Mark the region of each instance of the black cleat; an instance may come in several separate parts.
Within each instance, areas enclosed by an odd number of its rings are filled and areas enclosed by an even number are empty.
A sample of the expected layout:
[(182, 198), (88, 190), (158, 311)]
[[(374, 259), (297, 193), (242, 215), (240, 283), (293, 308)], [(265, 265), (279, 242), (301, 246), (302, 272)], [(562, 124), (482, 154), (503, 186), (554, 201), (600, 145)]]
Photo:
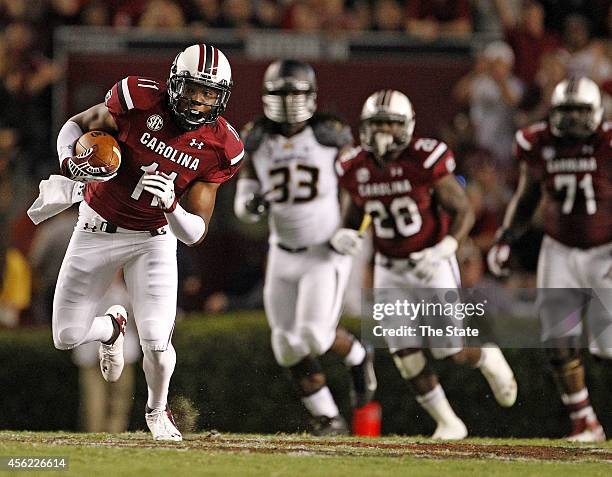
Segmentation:
[(359, 365), (350, 368), (352, 379), (352, 387), (350, 392), (351, 404), (353, 408), (358, 408), (364, 406), (370, 402), (373, 398), (377, 389), (377, 381), (374, 369), (374, 348), (369, 344), (364, 344), (366, 351), (366, 355), (363, 362)]
[(311, 434), (315, 436), (345, 436), (350, 434), (347, 423), (341, 415), (337, 415), (337, 416), (330, 418), (326, 416), (320, 416), (312, 417), (310, 421), (311, 429)]

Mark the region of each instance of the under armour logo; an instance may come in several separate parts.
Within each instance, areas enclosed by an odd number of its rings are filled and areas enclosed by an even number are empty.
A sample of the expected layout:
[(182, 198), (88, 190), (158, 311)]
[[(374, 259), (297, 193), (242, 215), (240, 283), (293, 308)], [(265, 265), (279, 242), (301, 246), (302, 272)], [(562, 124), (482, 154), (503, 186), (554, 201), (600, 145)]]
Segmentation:
[(190, 143), (189, 146), (194, 147), (198, 146), (197, 147), (199, 150), (203, 148), (204, 142), (196, 142), (196, 139), (194, 138), (192, 138)]
[(390, 170), (391, 177), (395, 177), (402, 176), (403, 174), (403, 169), (400, 167), (392, 167)]

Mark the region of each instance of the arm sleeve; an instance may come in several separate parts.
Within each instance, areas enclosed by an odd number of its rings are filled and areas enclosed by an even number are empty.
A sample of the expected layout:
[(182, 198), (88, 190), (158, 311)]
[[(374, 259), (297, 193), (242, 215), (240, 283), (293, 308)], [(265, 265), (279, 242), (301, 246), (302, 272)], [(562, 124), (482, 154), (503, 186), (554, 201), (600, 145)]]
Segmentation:
[(83, 132), (77, 123), (69, 120), (63, 126), (58, 134), (57, 141), (57, 149), (60, 166), (62, 166), (64, 159), (74, 156), (74, 147), (76, 142), (81, 136)]
[(179, 240), (187, 245), (194, 245), (203, 237), (206, 231), (206, 224), (203, 218), (198, 215), (189, 213), (178, 204), (177, 205), (173, 212), (165, 212), (164, 214), (171, 231), (177, 238)]

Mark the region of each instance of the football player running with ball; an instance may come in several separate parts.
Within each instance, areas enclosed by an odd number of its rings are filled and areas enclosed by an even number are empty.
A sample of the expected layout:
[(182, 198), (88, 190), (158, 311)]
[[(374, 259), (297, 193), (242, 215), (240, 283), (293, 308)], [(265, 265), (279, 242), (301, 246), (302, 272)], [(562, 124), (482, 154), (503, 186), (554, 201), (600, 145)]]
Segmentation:
[(542, 328), (541, 340), (547, 349), (548, 356), (560, 390), (562, 400), (572, 420), (572, 429), (568, 437), (569, 441), (592, 442), (605, 440), (604, 432), (590, 403), (580, 352), (584, 318), (587, 327), (590, 353), (602, 359), (612, 359), (612, 167), (611, 159), (612, 123), (602, 122), (603, 111), (601, 94), (597, 85), (590, 79), (583, 77), (561, 81), (553, 91), (548, 120), (536, 123), (517, 132), (515, 138), (515, 154), (520, 163), (520, 176), (517, 189), (507, 209), (497, 243), (488, 254), (489, 269), (498, 276), (507, 276), (512, 246), (528, 227), (538, 206), (542, 205), (545, 236), (540, 251), (537, 270), (538, 312)]
[[(455, 289), (460, 287), (458, 266), (455, 254), (459, 241), (466, 237), (475, 220), (465, 193), (453, 174), (455, 166), (453, 154), (446, 144), (437, 140), (413, 136), (415, 118), (411, 102), (403, 93), (393, 90), (381, 90), (368, 97), (362, 109), (360, 129), (361, 146), (341, 156), (337, 163), (340, 185), (351, 197), (345, 212), (345, 227), (338, 230), (330, 242), (339, 251), (351, 256), (359, 251), (363, 240), (356, 229), (363, 214), (371, 214), (373, 222), (375, 258), (374, 278), (375, 298), (386, 289), (403, 289), (402, 294), (416, 302), (420, 301), (420, 289)], [(466, 426), (452, 409), (436, 376), (430, 367), (422, 348), (430, 347), (434, 359), (447, 358), (458, 364), (466, 364), (480, 370), (488, 382), (498, 403), (505, 407), (513, 406), (517, 395), (517, 385), (512, 372), (499, 348), (493, 345), (483, 348), (464, 348), (462, 337), (440, 339), (435, 343), (422, 336), (384, 336), (400, 375), (410, 383), (418, 402), (437, 423), (433, 439), (461, 439), (467, 436)]]
[(316, 112), (316, 82), (314, 70), (307, 64), (291, 60), (273, 62), (265, 71), (262, 96), (264, 116), (247, 126), (244, 136), (247, 159), (239, 177), (234, 211), (242, 221), (253, 223), (268, 215), (270, 231), (270, 245), (264, 291), (264, 302), (267, 318), (272, 331), (271, 342), (275, 358), (280, 366), (288, 368), (304, 405), (311, 415), (312, 432), (317, 435), (347, 434), (348, 429), (331, 394), (317, 357), (330, 350), (341, 357), (353, 376), (353, 406), (358, 407), (370, 402), (376, 387), (371, 355), (357, 339), (345, 330), (337, 327), (352, 259), (331, 250), (329, 240), (340, 224), (340, 210), (334, 162), (340, 149), (352, 144), (352, 135), (348, 126), (335, 117)]
[[(92, 341), (100, 341), (100, 363), (103, 376), (108, 381), (117, 381), (123, 369), (123, 344), (127, 314), (122, 305), (111, 306), (106, 315), (94, 317), (93, 311), (119, 269), (123, 269), (144, 356), (143, 367), (148, 387), (146, 422), (155, 440), (181, 440), (182, 436), (175, 424), (167, 404), (168, 388), (176, 361), (176, 354), (171, 342), (176, 312), (177, 284), (176, 239), (194, 247), (204, 240), (213, 211), (217, 188), (237, 172), (244, 154), (243, 146), (234, 128), (221, 116), (227, 105), (232, 85), (230, 64), (223, 53), (211, 45), (197, 44), (187, 48), (177, 55), (172, 65), (168, 81), (130, 75), (117, 83), (107, 94), (104, 102), (74, 116), (64, 124), (56, 141), (62, 174), (86, 184), (77, 222), (57, 280), (52, 319), (53, 337), (56, 348), (67, 350)], [(122, 164), (116, 175), (102, 175), (87, 160), (95, 151), (89, 150), (77, 157), (74, 153), (75, 143), (85, 131), (105, 130), (116, 137), (122, 149)]]

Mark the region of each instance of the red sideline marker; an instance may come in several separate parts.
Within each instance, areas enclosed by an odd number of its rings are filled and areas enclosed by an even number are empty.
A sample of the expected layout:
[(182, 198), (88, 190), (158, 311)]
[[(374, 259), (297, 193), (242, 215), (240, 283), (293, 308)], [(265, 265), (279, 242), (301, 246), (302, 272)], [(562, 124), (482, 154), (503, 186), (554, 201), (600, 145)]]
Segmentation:
[(376, 401), (372, 401), (364, 406), (353, 409), (352, 424), (352, 434), (355, 436), (365, 436), (376, 437), (381, 435), (382, 411), (380, 403)]

